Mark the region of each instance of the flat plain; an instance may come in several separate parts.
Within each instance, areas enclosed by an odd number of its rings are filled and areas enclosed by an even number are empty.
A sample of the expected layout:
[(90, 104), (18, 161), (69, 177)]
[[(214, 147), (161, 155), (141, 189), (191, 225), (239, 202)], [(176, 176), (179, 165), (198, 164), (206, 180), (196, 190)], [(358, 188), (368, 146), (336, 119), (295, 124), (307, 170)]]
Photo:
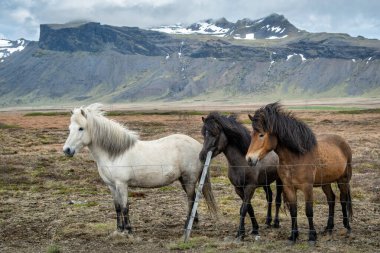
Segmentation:
[[(338, 187), (332, 185), (337, 197), (334, 232), (332, 236), (320, 234), (327, 222), (328, 210), (326, 199), (321, 189), (314, 188), (314, 219), (318, 233), (318, 241), (315, 247), (309, 246), (307, 241), (308, 227), (301, 195), (299, 194), (298, 218), (300, 229), (300, 239), (294, 246), (288, 245), (286, 238), (291, 230), (289, 212), (282, 208), (280, 214), (281, 228), (277, 229), (265, 227), (266, 202), (263, 189), (257, 190), (252, 201), (260, 227), (260, 240), (248, 234), (243, 242), (235, 242), (234, 237), (238, 228), (240, 201), (227, 177), (227, 162), (222, 154), (213, 159), (211, 168), (212, 186), (219, 208), (219, 217), (210, 217), (202, 200), (200, 207), (200, 223), (195, 227), (189, 243), (183, 243), (183, 229), (186, 213), (186, 196), (179, 183), (155, 189), (130, 188), (130, 213), (134, 234), (130, 236), (113, 233), (116, 229), (115, 213), (112, 198), (108, 189), (99, 177), (95, 163), (87, 149), (72, 158), (63, 156), (62, 147), (68, 134), (69, 112), (36, 113), (12, 110), (0, 112), (0, 252), (175, 252), (179, 251), (202, 252), (380, 252), (380, 218), (380, 110), (341, 109), (321, 107), (294, 111), (297, 116), (311, 126), (315, 133), (334, 133), (343, 136), (353, 149), (353, 176), (351, 182), (354, 216), (352, 222), (352, 234), (347, 236), (343, 227)], [(208, 114), (201, 110), (165, 112), (151, 110), (134, 112), (120, 110), (109, 112), (109, 117), (138, 132), (142, 140), (152, 140), (174, 133), (187, 134), (202, 142), (201, 130), (202, 124), (201, 117)], [(250, 129), (247, 113), (252, 112), (245, 108), (240, 111), (238, 107), (233, 110), (238, 115), (238, 119)], [(250, 229), (250, 222), (246, 217), (246, 228)]]

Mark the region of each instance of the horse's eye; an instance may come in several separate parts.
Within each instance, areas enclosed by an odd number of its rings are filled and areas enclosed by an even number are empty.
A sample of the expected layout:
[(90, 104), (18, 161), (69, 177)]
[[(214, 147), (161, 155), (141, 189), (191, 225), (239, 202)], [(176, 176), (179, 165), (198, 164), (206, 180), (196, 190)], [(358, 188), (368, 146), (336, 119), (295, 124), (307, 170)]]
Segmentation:
[(83, 131), (84, 129), (85, 128), (81, 127), (80, 126), (79, 131)]
[(260, 133), (259, 136), (261, 138), (265, 137), (264, 136), (264, 134)]

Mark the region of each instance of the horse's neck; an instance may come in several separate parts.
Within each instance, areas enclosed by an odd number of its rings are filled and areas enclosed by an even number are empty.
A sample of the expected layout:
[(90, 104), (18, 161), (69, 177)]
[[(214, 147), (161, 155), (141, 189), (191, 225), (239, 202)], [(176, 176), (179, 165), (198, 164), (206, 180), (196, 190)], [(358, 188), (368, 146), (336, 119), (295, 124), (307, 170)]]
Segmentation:
[(246, 154), (242, 154), (240, 150), (236, 147), (232, 145), (227, 145), (223, 152), (227, 159), (230, 166), (243, 166), (246, 164), (245, 155)]
[(106, 151), (100, 147), (92, 144), (91, 143), (88, 147), (94, 159), (98, 165), (98, 166), (107, 165), (112, 165), (115, 159), (115, 157), (113, 157)]

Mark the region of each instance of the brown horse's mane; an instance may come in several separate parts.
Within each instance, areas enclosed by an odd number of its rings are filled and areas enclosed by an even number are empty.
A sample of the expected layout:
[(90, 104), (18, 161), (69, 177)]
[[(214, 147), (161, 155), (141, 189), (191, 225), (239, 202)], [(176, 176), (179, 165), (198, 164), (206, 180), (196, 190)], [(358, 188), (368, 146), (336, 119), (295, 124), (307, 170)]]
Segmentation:
[(303, 122), (298, 119), (290, 112), (283, 110), (282, 105), (278, 102), (267, 105), (255, 111), (255, 113), (252, 119), (252, 126), (255, 131), (263, 131), (277, 136), (278, 140), (278, 144), (287, 148), (291, 151), (298, 154), (304, 154), (310, 151), (317, 143), (316, 138), (312, 130)]
[(248, 150), (251, 140), (249, 130), (237, 121), (236, 115), (232, 115), (228, 116), (221, 115), (217, 112), (211, 112), (207, 117), (204, 122), (202, 129), (202, 134), (205, 135), (205, 130), (207, 129), (216, 136), (218, 128), (219, 126), (219, 130), (223, 130), (224, 133), (231, 144), (238, 148), (241, 153), (245, 155)]

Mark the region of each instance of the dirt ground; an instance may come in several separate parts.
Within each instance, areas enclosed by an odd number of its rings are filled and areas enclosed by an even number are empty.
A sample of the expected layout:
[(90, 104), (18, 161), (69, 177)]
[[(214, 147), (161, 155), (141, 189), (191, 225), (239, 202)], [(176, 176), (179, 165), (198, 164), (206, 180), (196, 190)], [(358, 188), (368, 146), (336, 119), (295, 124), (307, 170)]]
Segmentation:
[[(25, 112), (0, 112), (0, 252), (175, 252), (179, 251), (202, 252), (380, 252), (380, 113), (342, 113), (330, 111), (298, 111), (297, 115), (311, 126), (316, 133), (336, 133), (346, 138), (353, 150), (354, 173), (351, 185), (354, 209), (351, 235), (347, 237), (342, 224), (341, 208), (337, 198), (334, 232), (332, 236), (324, 236), (320, 233), (326, 225), (328, 209), (325, 197), (321, 189), (315, 188), (314, 219), (318, 233), (318, 243), (314, 248), (307, 244), (308, 226), (303, 209), (304, 205), (299, 200), (298, 220), (300, 228), (300, 239), (294, 246), (288, 245), (286, 238), (290, 231), (290, 214), (281, 209), (281, 229), (265, 228), (266, 201), (263, 189), (257, 190), (253, 199), (253, 204), (260, 227), (260, 240), (248, 235), (243, 242), (235, 242), (234, 237), (238, 228), (240, 201), (227, 177), (225, 158), (221, 154), (213, 160), (211, 168), (213, 190), (220, 210), (218, 219), (209, 215), (203, 201), (200, 206), (200, 221), (193, 231), (190, 242), (184, 244), (182, 239), (187, 206), (186, 197), (179, 183), (156, 189), (130, 189), (130, 213), (134, 234), (130, 236), (114, 233), (116, 228), (115, 213), (111, 195), (99, 176), (95, 165), (87, 149), (72, 158), (65, 157), (62, 152), (62, 146), (68, 134), (69, 115), (25, 116)], [(127, 125), (129, 129), (136, 130), (143, 140), (155, 139), (174, 133), (184, 133), (202, 141), (200, 130), (202, 125), (201, 115), (162, 115), (136, 114), (111, 117)], [(239, 114), (239, 118), (250, 129), (247, 114)], [(252, 227), (246, 218), (246, 229)], [(339, 196), (336, 185), (333, 190)]]

